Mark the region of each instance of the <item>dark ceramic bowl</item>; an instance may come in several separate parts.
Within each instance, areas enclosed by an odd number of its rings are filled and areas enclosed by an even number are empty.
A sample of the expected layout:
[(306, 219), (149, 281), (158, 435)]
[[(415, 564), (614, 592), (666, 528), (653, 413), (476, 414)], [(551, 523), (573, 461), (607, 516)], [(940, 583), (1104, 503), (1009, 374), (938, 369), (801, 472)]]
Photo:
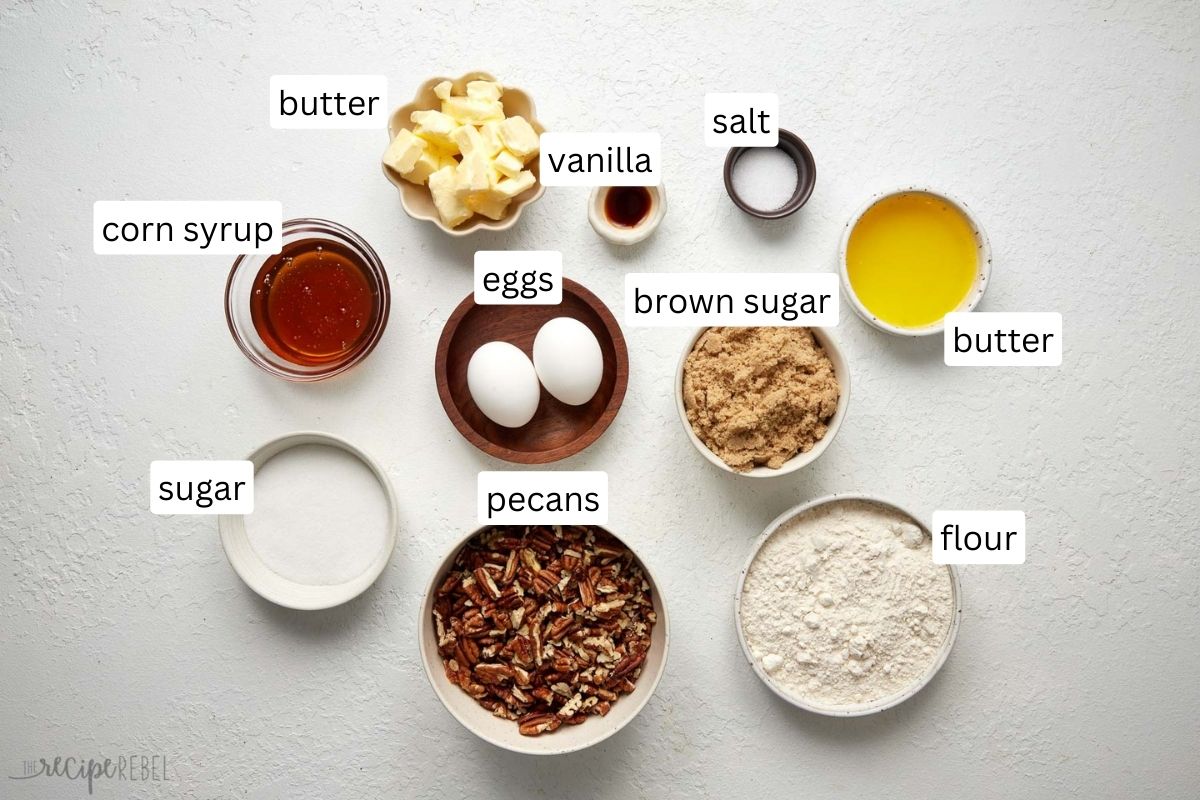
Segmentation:
[(791, 215), (805, 204), (812, 194), (815, 184), (816, 171), (814, 158), (810, 150), (799, 137), (787, 130), (779, 129), (777, 147), (787, 154), (795, 164), (797, 175), (796, 187), (791, 197), (783, 205), (773, 209), (761, 209), (751, 206), (738, 195), (734, 187), (733, 176), (737, 163), (750, 148), (744, 147), (737, 147), (729, 149), (724, 166), (724, 181), (727, 192), (732, 200), (743, 212), (760, 219), (778, 219)]

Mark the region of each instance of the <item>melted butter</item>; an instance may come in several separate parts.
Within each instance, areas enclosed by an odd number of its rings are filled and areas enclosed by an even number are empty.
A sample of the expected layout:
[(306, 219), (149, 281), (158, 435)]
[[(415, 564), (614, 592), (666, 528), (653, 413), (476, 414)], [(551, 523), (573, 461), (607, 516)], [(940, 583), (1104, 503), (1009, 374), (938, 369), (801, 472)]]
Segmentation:
[(958, 308), (971, 290), (978, 271), (977, 245), (972, 226), (962, 212), (939, 197), (922, 192), (905, 192), (882, 199), (871, 207), (853, 227), (847, 247), (847, 267), (850, 284), (862, 304), (877, 318), (896, 327), (917, 328), (937, 323), (948, 313)]

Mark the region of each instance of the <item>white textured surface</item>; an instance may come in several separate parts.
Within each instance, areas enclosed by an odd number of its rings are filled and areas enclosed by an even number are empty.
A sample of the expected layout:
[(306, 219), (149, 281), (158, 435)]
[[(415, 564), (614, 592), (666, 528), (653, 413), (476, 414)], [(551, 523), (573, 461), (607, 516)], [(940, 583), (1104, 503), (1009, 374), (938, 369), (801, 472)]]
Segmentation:
[[(864, 2), (731, 10), (698, 3), (631, 4), (607, 19), (596, 4), (554, 19), (510, 1), (449, 8), (376, 3), (232, 4), (8, 2), (0, 14), (0, 642), (0, 797), (83, 797), (84, 786), (8, 779), (28, 757), (154, 752), (168, 755), (173, 783), (97, 786), (97, 796), (228, 798), (684, 796), (1192, 797), (1200, 780), (1198, 387), (1196, 365), (1200, 197), (1200, 11), (1193, 3), (989, 3), (967, 11)], [(560, 248), (566, 269), (616, 308), (627, 270), (831, 270), (842, 222), (869, 192), (910, 181), (942, 186), (968, 200), (986, 223), (997, 258), (985, 310), (1058, 310), (1064, 314), (1066, 354), (1059, 370), (947, 370), (937, 341), (901, 341), (870, 330), (846, 309), (838, 333), (855, 375), (850, 415), (835, 444), (815, 466), (776, 482), (746, 482), (703, 463), (677, 425), (670, 380), (687, 331), (629, 330), (631, 389), (614, 427), (594, 446), (562, 467), (608, 469), (614, 496), (611, 527), (639, 549), (664, 584), (673, 624), (672, 656), (659, 692), (635, 724), (596, 749), (550, 761), (514, 756), (473, 739), (437, 703), (416, 660), (415, 613), (430, 569), (473, 521), (475, 472), (497, 466), (456, 435), (438, 405), (431, 373), (435, 340), (448, 313), (469, 290), (474, 248)], [(965, 614), (957, 647), (939, 678), (916, 698), (877, 718), (829, 721), (788, 708), (754, 678), (735, 641), (731, 594), (751, 540), (782, 509), (820, 493), (870, 491), (916, 508), (1025, 508), (1030, 526), (1025, 566), (964, 568)], [(661, 130), (672, 209), (656, 236), (629, 251), (606, 246), (585, 223), (586, 189), (552, 189), (510, 233), (453, 240), (404, 216), (394, 189), (378, 172), (383, 132), (272, 131), (267, 125), (266, 86), (271, 73), (386, 72), (397, 105), (426, 77), (483, 67), (532, 92), (547, 128)], [(89, 237), (93, 200), (118, 199), (281, 199), (287, 216), (324, 215), (353, 227), (377, 248), (393, 279), (393, 314), (383, 342), (365, 365), (328, 385), (292, 386), (254, 370), (230, 341), (220, 305), (229, 258), (94, 257)], [(224, 561), (213, 518), (157, 518), (146, 513), (148, 464), (153, 458), (240, 457), (274, 434), (324, 428), (364, 446), (390, 471), (403, 507), (400, 546), (377, 586), (347, 606), (324, 613), (290, 613), (254, 597)], [(784, 223), (760, 224), (739, 213), (723, 193), (720, 152), (702, 147), (699, 113), (708, 90), (778, 91), (786, 124), (807, 139), (818, 161), (817, 189), (806, 209)]]

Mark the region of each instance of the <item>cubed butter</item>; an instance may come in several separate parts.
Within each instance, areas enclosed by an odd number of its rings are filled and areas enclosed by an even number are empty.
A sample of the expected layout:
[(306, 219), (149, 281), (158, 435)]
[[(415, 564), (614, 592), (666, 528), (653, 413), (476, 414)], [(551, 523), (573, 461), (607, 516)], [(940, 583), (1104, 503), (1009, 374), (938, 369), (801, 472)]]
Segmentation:
[(482, 192), (469, 195), (466, 201), (469, 208), (486, 217), (493, 220), (501, 220), (505, 215), (510, 202), (507, 198), (502, 197), (490, 192)]
[(453, 156), (449, 156), (431, 146), (427, 146), (420, 154), (410, 170), (401, 175), (407, 180), (419, 185), (425, 184), (428, 178), (435, 172), (445, 166), (446, 159), (449, 159), (452, 165), (454, 164)]
[(531, 156), (538, 152), (539, 142), (539, 136), (527, 120), (520, 116), (514, 116), (503, 120), (499, 127), (499, 134), (505, 148), (524, 161), (528, 161)]
[(406, 129), (401, 129), (389, 145), (383, 157), (383, 163), (400, 174), (405, 175), (411, 171), (421, 155), (426, 149), (427, 142)]
[(499, 101), (493, 100), (484, 100), (468, 97), (456, 97), (452, 96), (442, 102), (442, 113), (449, 116), (461, 124), (481, 125), (490, 120), (500, 121), (504, 119), (503, 107)]
[(532, 172), (528, 171), (522, 171), (516, 177), (504, 178), (495, 184), (494, 191), (499, 194), (510, 199), (515, 197), (530, 188), (535, 184), (535, 178)]
[(453, 229), (473, 216), (473, 212), (458, 195), (457, 188), (456, 167), (445, 166), (430, 175), (428, 181), (429, 188), (434, 204), (443, 223)]
[(413, 111), (410, 117), (415, 129), (397, 135), (384, 155), (384, 163), (414, 183), (426, 184), (442, 223), (451, 228), (457, 227), (477, 213), (492, 220), (501, 220), (508, 212), (512, 199), (535, 186), (537, 178), (523, 166), (539, 151), (539, 136), (527, 119), (518, 116), (506, 119), (502, 102), (503, 86), (493, 81), (476, 80), (467, 82), (464, 96), (457, 94), (451, 81), (440, 81), (432, 90), (441, 103), (441, 110)]
[(439, 148), (452, 154), (458, 152), (458, 146), (451, 136), (459, 124), (454, 118), (435, 110), (413, 111), (409, 119), (416, 125), (414, 133)]
[(458, 166), (458, 192), (463, 196), (471, 193), (486, 191), (494, 185), (500, 179), (491, 162), (481, 151), (476, 151), (463, 157)]
[(523, 162), (509, 151), (505, 150), (501, 150), (499, 154), (494, 157), (493, 164), (496, 170), (505, 177), (514, 178), (523, 170)]
[(479, 130), (472, 125), (462, 125), (455, 129), (451, 135), (459, 150), (465, 157), (477, 152), (481, 153), (487, 158), (492, 154), (486, 152), (486, 146)]
[(482, 100), (495, 101), (499, 100), (502, 94), (502, 87), (497, 83), (489, 81), (469, 81), (466, 86), (466, 93), (468, 97)]
[(501, 150), (503, 145), (499, 135), (499, 127), (502, 122), (495, 120), (490, 120), (478, 128), (481, 137), (485, 145), (487, 155), (494, 158)]

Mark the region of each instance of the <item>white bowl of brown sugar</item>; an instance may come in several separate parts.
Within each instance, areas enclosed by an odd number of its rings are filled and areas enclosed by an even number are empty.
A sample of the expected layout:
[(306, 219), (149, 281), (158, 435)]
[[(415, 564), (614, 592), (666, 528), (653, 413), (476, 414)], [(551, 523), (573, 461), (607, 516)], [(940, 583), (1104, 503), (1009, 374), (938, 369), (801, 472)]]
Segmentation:
[(846, 414), (850, 392), (850, 377), (846, 359), (826, 329), (799, 327), (712, 327), (699, 330), (689, 341), (680, 358), (676, 375), (676, 406), (686, 434), (701, 455), (721, 469), (751, 478), (776, 477), (794, 472), (814, 462), (830, 446)]

